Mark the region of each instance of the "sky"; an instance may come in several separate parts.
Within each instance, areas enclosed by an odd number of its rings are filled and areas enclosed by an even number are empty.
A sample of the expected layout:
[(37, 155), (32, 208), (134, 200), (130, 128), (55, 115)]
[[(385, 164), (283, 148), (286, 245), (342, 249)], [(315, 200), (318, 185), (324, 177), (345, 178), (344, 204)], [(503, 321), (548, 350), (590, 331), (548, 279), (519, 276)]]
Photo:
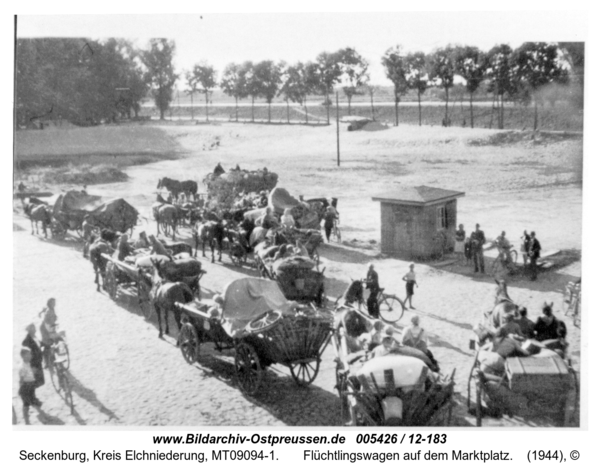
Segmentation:
[(496, 44), (507, 43), (515, 48), (526, 41), (585, 41), (587, 34), (587, 13), (582, 11), (503, 11), (491, 12), (430, 11), (424, 12), (237, 13), (206, 13), (171, 15), (160, 14), (150, 15), (18, 15), (17, 20), (17, 37), (88, 37), (94, 39), (116, 37), (132, 39), (138, 47), (145, 47), (151, 37), (166, 37), (176, 42), (175, 66), (178, 72), (189, 70), (197, 63), (205, 60), (220, 72), (231, 62), (270, 60), (292, 62), (313, 60), (322, 51), (333, 51), (346, 47), (354, 47), (370, 64), (371, 84), (388, 85), (380, 59), (387, 49), (398, 44), (407, 52), (422, 51), (426, 53), (449, 44), (468, 44), (487, 50)]

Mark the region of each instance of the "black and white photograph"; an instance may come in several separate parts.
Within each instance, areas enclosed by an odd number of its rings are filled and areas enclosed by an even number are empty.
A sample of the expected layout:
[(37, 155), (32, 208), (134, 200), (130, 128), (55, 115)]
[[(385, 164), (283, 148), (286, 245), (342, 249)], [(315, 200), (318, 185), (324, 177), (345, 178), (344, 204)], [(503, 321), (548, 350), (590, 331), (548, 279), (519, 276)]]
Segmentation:
[(15, 430), (119, 428), (325, 428), (342, 433), (354, 427), (412, 427), (491, 429), (581, 429), (587, 426), (587, 345), (581, 331), (589, 328), (582, 303), (594, 286), (582, 285), (583, 185), (595, 185), (584, 168), (584, 105), (588, 103), (586, 16), (582, 11), (249, 13), (140, 14), (15, 15), (14, 24), (12, 259), (12, 419)]

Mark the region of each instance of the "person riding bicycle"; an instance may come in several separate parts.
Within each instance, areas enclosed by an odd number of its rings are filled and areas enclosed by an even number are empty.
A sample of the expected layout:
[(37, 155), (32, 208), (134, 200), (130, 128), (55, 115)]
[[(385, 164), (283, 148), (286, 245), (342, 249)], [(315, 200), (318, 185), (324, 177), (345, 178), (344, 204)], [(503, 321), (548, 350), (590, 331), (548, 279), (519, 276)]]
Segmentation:
[(45, 307), (44, 307), (38, 315), (43, 318), (40, 328), (41, 340), (43, 355), (46, 362), (46, 366), (49, 366), (50, 353), (52, 345), (60, 338), (56, 330), (57, 322), (57, 316), (55, 312), (56, 300), (53, 298), (49, 298)]
[(511, 257), (510, 252), (512, 245), (506, 237), (506, 232), (502, 231), (501, 235), (496, 238), (495, 243), (498, 248), (500, 254), (504, 263), (509, 264), (513, 262)]
[(379, 317), (379, 306), (378, 308), (377, 298), (380, 291), (381, 290), (379, 284), (378, 275), (374, 268), (374, 264), (370, 263), (369, 266), (366, 278), (365, 283), (366, 288), (370, 290), (369, 298), (367, 300), (367, 309), (370, 316), (377, 318)]

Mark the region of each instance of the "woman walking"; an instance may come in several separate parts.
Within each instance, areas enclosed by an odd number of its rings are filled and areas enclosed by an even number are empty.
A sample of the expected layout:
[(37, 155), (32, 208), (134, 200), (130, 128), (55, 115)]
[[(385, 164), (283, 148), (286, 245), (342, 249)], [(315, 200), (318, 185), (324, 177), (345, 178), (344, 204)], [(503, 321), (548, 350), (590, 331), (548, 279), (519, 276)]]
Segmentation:
[(458, 261), (464, 266), (466, 262), (465, 251), (465, 247), (466, 233), (462, 224), (460, 224), (458, 229), (455, 233), (455, 244), (454, 251)]
[(414, 271), (414, 264), (410, 264), (409, 268), (409, 272), (404, 276), (402, 280), (406, 282), (406, 297), (404, 301), (404, 306), (408, 300), (409, 304), (410, 309), (415, 309), (412, 305), (412, 298), (414, 294), (414, 287), (418, 285), (416, 281), (416, 275)]

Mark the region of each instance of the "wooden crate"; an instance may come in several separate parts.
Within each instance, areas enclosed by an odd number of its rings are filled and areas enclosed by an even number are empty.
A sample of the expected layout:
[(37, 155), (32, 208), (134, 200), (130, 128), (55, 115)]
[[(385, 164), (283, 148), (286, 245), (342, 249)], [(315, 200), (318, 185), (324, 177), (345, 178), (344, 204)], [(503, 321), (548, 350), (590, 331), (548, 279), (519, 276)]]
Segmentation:
[(559, 357), (512, 357), (507, 359), (505, 367), (509, 383), (510, 390), (516, 393), (535, 397), (541, 399), (548, 397), (564, 395), (571, 388), (573, 380), (568, 367), (564, 360)]

